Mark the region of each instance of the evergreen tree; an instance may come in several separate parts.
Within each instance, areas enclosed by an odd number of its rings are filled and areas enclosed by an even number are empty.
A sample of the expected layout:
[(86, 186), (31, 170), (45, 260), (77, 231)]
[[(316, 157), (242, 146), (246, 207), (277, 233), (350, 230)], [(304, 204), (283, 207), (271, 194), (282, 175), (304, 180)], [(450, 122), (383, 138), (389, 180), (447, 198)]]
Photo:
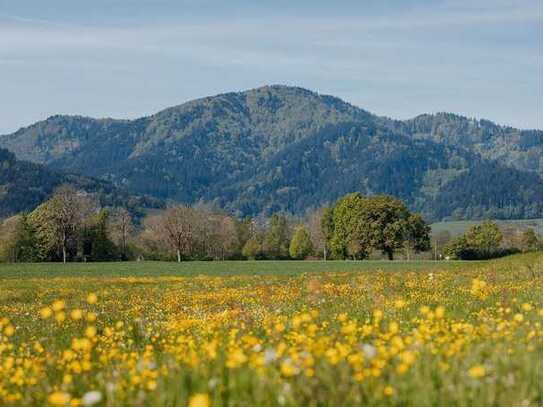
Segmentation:
[(117, 259), (118, 255), (116, 246), (111, 240), (108, 235), (109, 212), (106, 210), (101, 210), (96, 216), (94, 223), (92, 236), (93, 238), (91, 252), (91, 257), (92, 261), (105, 261)]
[(15, 261), (18, 262), (36, 262), (42, 260), (43, 256), (40, 250), (36, 230), (28, 219), (28, 215), (22, 214), (17, 225), (14, 239)]

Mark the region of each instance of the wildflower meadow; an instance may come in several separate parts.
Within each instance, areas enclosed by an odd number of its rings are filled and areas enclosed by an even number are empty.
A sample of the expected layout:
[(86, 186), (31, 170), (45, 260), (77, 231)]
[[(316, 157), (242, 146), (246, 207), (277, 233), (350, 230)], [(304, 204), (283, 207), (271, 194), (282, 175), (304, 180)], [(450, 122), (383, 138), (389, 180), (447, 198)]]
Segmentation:
[(0, 405), (7, 406), (342, 406), (360, 405), (435, 406), (534, 406), (543, 404), (543, 255), (535, 253), (484, 262), (435, 263), (407, 262), (392, 268), (380, 262), (368, 266), (361, 262), (328, 264), (307, 262), (268, 263), (266, 272), (226, 270), (237, 265), (222, 262), (224, 269), (206, 272), (214, 264), (193, 263), (201, 271), (193, 274), (171, 270), (159, 272), (161, 263), (132, 264), (137, 273), (131, 274), (129, 265), (106, 264), (101, 275), (72, 266), (48, 265), (26, 269), (24, 264), (0, 269)]

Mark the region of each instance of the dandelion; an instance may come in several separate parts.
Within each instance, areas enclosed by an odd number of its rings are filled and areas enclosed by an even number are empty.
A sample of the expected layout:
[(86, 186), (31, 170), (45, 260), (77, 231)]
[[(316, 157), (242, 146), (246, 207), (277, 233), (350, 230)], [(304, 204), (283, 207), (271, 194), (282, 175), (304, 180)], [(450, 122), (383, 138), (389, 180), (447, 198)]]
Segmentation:
[(45, 307), (40, 310), (40, 317), (43, 319), (47, 319), (51, 317), (52, 315), (52, 311), (50, 307)]
[(444, 317), (445, 313), (445, 308), (442, 306), (438, 306), (435, 310), (435, 315), (436, 319), (442, 319)]
[(533, 306), (531, 304), (527, 303), (523, 303), (521, 307), (523, 311), (528, 312), (532, 310), (533, 308)]
[(484, 366), (480, 365), (475, 365), (469, 369), (468, 374), (471, 378), (475, 378), (476, 379), (484, 377), (486, 374), (486, 370)]
[(190, 399), (187, 407), (209, 407), (210, 405), (210, 399), (208, 395), (203, 393), (199, 393), (194, 395), (190, 398)]
[(522, 314), (518, 313), (514, 315), (513, 320), (518, 323), (522, 323), (524, 320), (524, 316)]
[(71, 311), (70, 315), (73, 320), (76, 321), (81, 319), (83, 315), (82, 311), (79, 309), (75, 309)]
[(386, 397), (390, 397), (394, 395), (395, 392), (393, 387), (392, 387), (388, 385), (384, 388), (383, 393)]
[(289, 359), (288, 359), (281, 363), (280, 369), (282, 374), (286, 377), (290, 377), (295, 375), (299, 372), (297, 368), (293, 365), (291, 360)]
[(4, 334), (8, 337), (12, 336), (15, 332), (15, 328), (11, 325), (7, 325), (4, 329)]
[(68, 393), (60, 391), (58, 391), (51, 393), (48, 397), (48, 401), (51, 405), (56, 406), (63, 406), (67, 405), (70, 401), (71, 397)]
[(87, 297), (87, 303), (91, 305), (96, 304), (97, 302), (97, 295), (94, 293), (89, 293)]
[(63, 300), (57, 300), (55, 301), (54, 301), (51, 307), (54, 312), (58, 312), (63, 310), (65, 307), (65, 301)]
[(64, 322), (66, 318), (66, 314), (65, 313), (61, 311), (62, 312), (57, 312), (55, 315), (55, 319), (57, 323), (62, 323)]
[(85, 331), (85, 336), (90, 339), (94, 338), (96, 335), (97, 331), (95, 326), (88, 326)]

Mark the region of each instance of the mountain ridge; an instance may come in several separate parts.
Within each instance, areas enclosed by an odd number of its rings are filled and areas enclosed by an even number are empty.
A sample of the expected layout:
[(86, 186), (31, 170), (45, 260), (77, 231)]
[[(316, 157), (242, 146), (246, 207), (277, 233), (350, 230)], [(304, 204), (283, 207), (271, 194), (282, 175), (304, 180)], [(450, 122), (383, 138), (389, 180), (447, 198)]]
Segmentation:
[[(241, 215), (293, 209), (297, 214), (312, 201), (316, 207), (335, 198), (326, 191), (301, 192), (313, 185), (313, 178), (332, 176), (320, 187), (348, 193), (350, 187), (368, 193), (394, 193), (431, 218), (437, 217), (498, 214), (509, 217), (495, 192), (488, 191), (489, 201), (451, 198), (454, 205), (437, 210), (429, 206), (440, 206), (434, 199), (464, 173), (481, 181), (490, 177), (489, 171), (495, 171), (516, 180), (527, 179), (519, 185), (511, 185), (514, 213), (531, 214), (538, 211), (530, 200), (540, 196), (543, 170), (543, 132), (539, 130), (523, 130), (449, 113), (425, 114), (403, 121), (375, 115), (333, 96), (319, 94), (303, 88), (280, 85), (270, 85), (242, 92), (230, 92), (198, 99), (162, 110), (152, 115), (132, 120), (56, 115), (0, 138), (0, 146), (13, 151), (18, 158), (44, 164), (54, 169), (73, 172), (110, 181), (133, 192), (190, 203), (202, 200), (211, 201)], [(311, 171), (292, 171), (292, 167), (303, 165)], [(406, 187), (399, 186), (397, 179), (403, 179)], [(353, 148), (354, 154), (348, 153), (348, 142)], [(463, 196), (459, 189), (455, 196)], [(256, 191), (252, 198), (248, 192)]]

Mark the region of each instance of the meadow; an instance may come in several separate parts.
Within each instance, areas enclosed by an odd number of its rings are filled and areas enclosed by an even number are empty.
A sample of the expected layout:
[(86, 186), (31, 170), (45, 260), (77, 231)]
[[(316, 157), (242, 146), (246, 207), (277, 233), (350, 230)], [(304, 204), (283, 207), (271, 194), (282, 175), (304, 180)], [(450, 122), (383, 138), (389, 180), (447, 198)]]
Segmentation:
[[(461, 221), (446, 221), (434, 223), (431, 226), (433, 235), (436, 235), (442, 232), (448, 231), (452, 236), (458, 236), (463, 234), (472, 226), (481, 224), (484, 221), (467, 221), (463, 220)], [(543, 219), (519, 219), (517, 220), (495, 220), (496, 224), (503, 228), (506, 227), (523, 230), (528, 228), (532, 228), (539, 235), (543, 234)]]
[(353, 405), (442, 406), (532, 406), (543, 404), (543, 254), (535, 253), (484, 262), (234, 262), (65, 264), (0, 265), (0, 405), (113, 406), (348, 406)]

